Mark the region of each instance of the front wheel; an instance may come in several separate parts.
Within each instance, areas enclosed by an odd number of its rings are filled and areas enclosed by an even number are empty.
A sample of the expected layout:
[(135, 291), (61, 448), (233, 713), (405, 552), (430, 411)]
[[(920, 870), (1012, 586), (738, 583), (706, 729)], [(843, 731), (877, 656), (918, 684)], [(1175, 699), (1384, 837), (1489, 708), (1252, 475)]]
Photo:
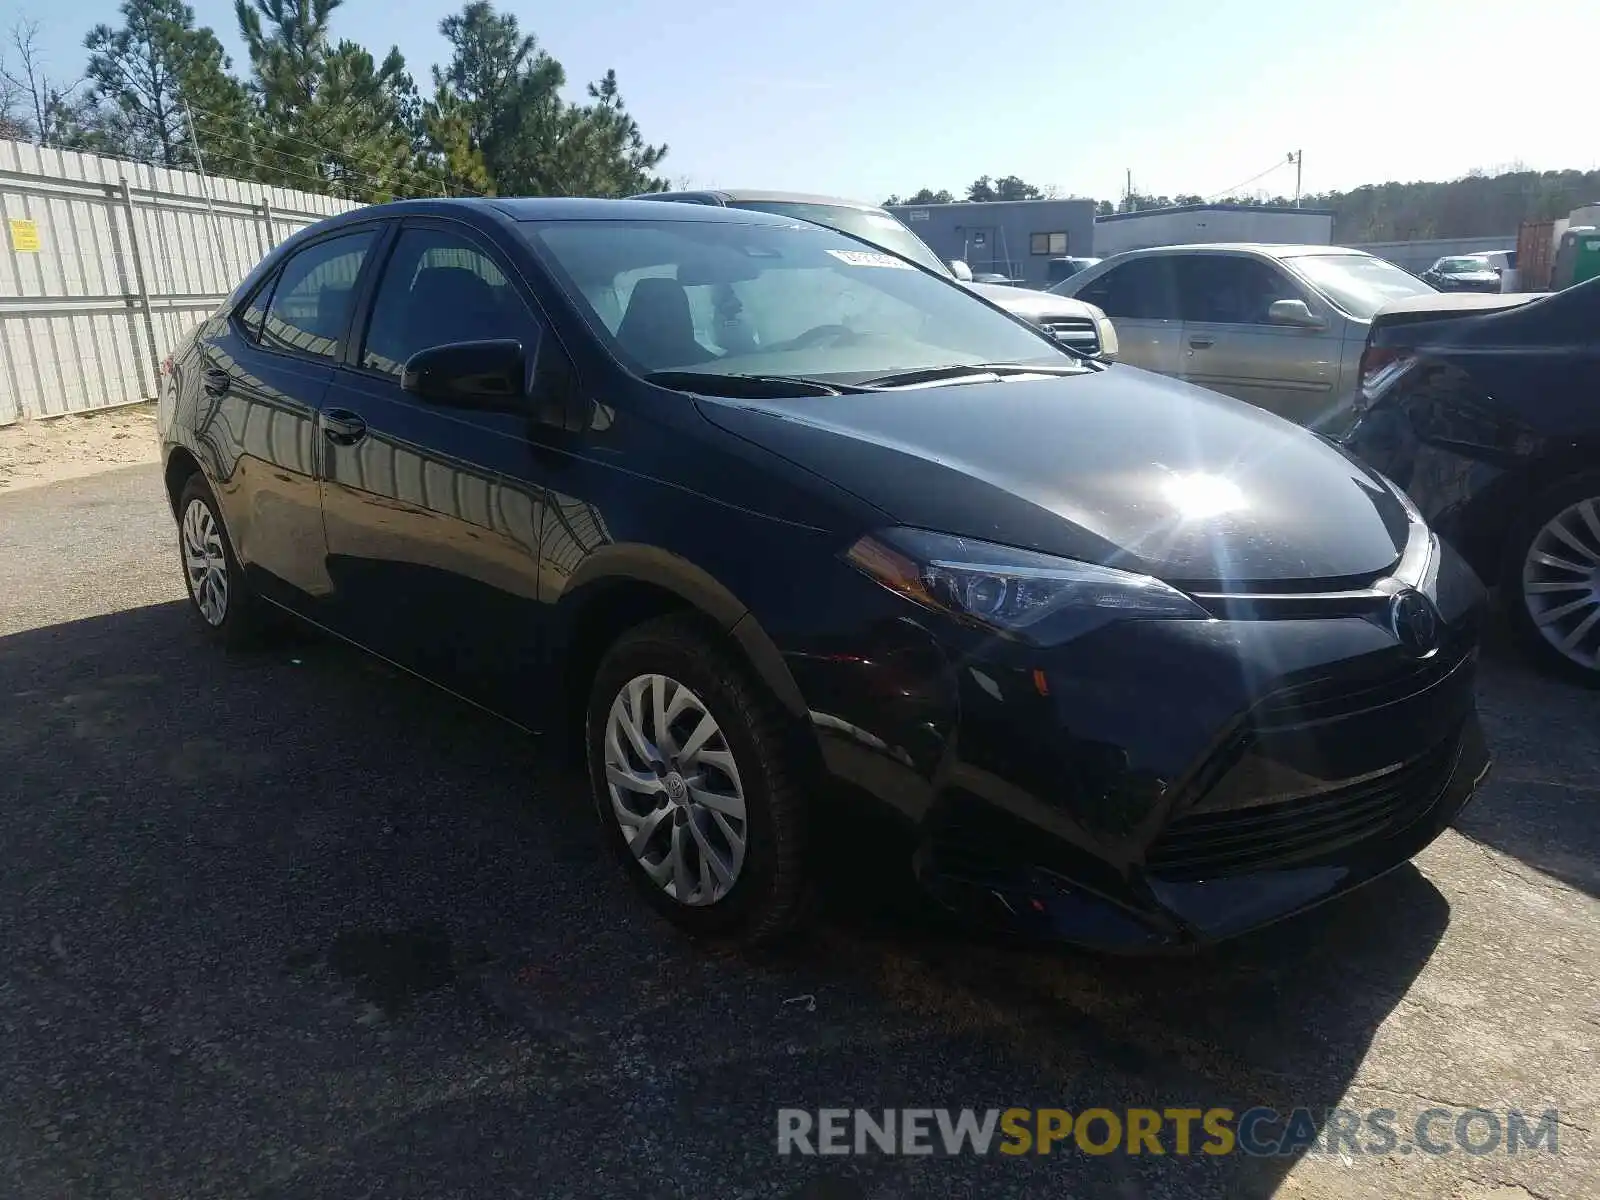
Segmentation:
[(806, 807), (795, 740), (783, 712), (734, 655), (687, 620), (666, 617), (626, 633), (606, 655), (594, 679), (586, 722), (587, 755), (594, 797), (607, 840), (630, 878), (655, 908), (689, 933), (745, 945), (770, 941), (793, 927), (807, 892), (804, 851)]
[(1513, 628), (1530, 656), (1555, 672), (1590, 686), (1600, 686), (1600, 473), (1587, 473), (1558, 483), (1534, 500), (1510, 537), (1503, 584)]

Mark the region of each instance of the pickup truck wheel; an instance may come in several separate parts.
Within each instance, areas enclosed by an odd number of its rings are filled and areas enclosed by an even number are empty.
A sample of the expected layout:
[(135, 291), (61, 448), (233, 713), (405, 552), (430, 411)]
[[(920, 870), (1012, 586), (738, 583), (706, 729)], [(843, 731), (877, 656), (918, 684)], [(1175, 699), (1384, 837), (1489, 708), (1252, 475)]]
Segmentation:
[(1532, 658), (1555, 673), (1593, 687), (1600, 687), (1600, 472), (1590, 472), (1560, 482), (1533, 500), (1511, 535), (1502, 582), (1514, 631)]

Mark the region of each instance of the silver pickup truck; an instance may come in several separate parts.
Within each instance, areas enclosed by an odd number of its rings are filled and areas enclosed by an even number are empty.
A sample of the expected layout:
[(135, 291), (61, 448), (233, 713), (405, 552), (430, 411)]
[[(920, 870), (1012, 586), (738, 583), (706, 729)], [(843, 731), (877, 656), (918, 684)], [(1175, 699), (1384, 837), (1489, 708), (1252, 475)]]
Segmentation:
[(998, 307), (1041, 328), (1070, 349), (1104, 360), (1116, 359), (1118, 351), (1116, 333), (1105, 313), (1094, 305), (1069, 297), (1001, 284), (981, 283), (963, 279), (906, 226), (881, 207), (840, 198), (770, 191), (713, 189), (693, 191), (645, 193), (632, 199), (690, 203), (749, 209), (810, 221), (864, 241), (952, 279)]

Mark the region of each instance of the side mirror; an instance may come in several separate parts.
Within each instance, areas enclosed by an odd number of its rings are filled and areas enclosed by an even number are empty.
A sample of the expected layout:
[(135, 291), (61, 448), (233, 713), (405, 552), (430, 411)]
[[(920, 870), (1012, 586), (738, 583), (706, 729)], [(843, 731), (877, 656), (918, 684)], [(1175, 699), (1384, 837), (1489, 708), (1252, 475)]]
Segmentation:
[(1295, 299), (1284, 299), (1271, 302), (1267, 315), (1268, 323), (1306, 329), (1323, 329), (1327, 327), (1326, 320), (1312, 312), (1303, 300)]
[(952, 273), (957, 280), (970, 283), (973, 279), (973, 274), (968, 264), (961, 260), (952, 260), (949, 264)]
[(520, 341), (507, 339), (453, 343), (433, 347), (417, 352), (404, 365), (401, 383), (403, 390), (437, 405), (480, 409), (521, 410), (526, 407), (526, 358)]

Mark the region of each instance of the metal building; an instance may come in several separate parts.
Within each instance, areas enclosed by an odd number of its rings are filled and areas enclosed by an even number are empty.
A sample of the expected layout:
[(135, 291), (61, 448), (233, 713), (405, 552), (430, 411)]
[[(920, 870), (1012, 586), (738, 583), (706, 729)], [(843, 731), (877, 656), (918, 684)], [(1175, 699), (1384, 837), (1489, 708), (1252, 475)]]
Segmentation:
[(1094, 222), (1093, 254), (1102, 258), (1125, 250), (1167, 245), (1249, 242), (1310, 245), (1328, 244), (1332, 241), (1333, 214), (1332, 210), (1248, 205), (1211, 205), (1197, 204), (1146, 210), (1101, 217)]
[(1095, 233), (1095, 201), (1084, 199), (970, 202), (920, 206), (896, 205), (888, 210), (914, 231), (943, 261), (962, 260), (977, 274), (993, 273), (1040, 288), (1049, 281), (1047, 265), (1052, 258), (1091, 255)]

